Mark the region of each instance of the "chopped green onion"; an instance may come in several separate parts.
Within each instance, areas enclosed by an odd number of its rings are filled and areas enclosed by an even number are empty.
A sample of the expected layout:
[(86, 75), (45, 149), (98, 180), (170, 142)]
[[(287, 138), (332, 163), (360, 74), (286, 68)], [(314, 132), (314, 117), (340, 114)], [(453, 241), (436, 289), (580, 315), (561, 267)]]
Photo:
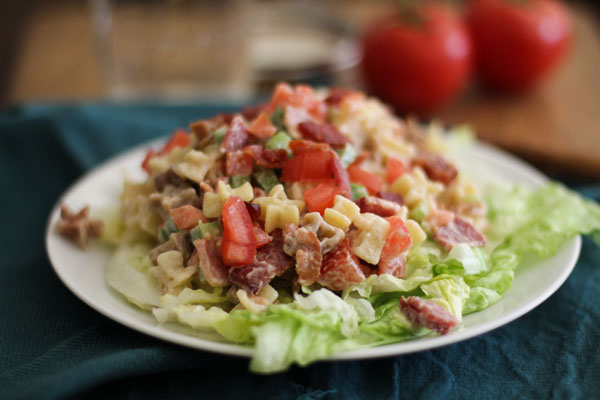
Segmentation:
[(362, 185), (354, 183), (351, 183), (351, 188), (353, 200), (357, 200), (364, 197), (367, 197), (368, 195), (367, 189)]
[(266, 193), (270, 192), (272, 188), (281, 183), (280, 182), (277, 176), (273, 170), (267, 168), (257, 167), (254, 173), (254, 177), (258, 184)]
[(419, 204), (410, 211), (409, 216), (410, 218), (420, 222), (426, 218), (429, 212), (427, 205), (423, 202), (420, 202)]
[(250, 181), (250, 176), (246, 175), (235, 175), (230, 177), (229, 181), (230, 185), (232, 188), (236, 188), (241, 186), (245, 183)]
[(201, 232), (199, 226), (197, 226), (190, 230), (190, 235), (192, 243), (194, 241), (202, 238)]
[(223, 140), (227, 132), (228, 128), (224, 126), (219, 128), (213, 132), (213, 138), (215, 142), (216, 143), (220, 144)]
[(202, 239), (213, 239), (218, 237), (222, 235), (222, 227), (221, 223), (216, 221), (217, 222), (210, 222), (204, 223), (200, 222), (198, 226), (200, 233)]
[(292, 140), (290, 136), (286, 133), (281, 131), (275, 135), (270, 138), (265, 144), (265, 148), (272, 150), (283, 149), (287, 150), (290, 155), (291, 152), (289, 145), (290, 141)]
[(344, 168), (348, 167), (355, 160), (357, 156), (356, 150), (353, 145), (349, 144), (351, 143), (345, 143), (347, 144), (343, 147), (345, 148), (335, 150), (338, 155), (341, 162)]
[(176, 225), (170, 217), (165, 223), (159, 230), (159, 238), (162, 242), (166, 242), (170, 239), (170, 235), (178, 231), (178, 229)]
[(277, 107), (271, 115), (271, 123), (279, 130), (284, 129), (284, 109), (281, 107)]

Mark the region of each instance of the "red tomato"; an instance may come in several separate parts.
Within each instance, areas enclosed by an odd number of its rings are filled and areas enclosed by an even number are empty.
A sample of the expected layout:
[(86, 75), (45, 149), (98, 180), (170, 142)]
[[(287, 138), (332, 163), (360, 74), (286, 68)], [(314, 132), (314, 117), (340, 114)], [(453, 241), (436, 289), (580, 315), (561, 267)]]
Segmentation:
[(249, 133), (250, 133), (260, 138), (267, 138), (275, 134), (277, 129), (271, 122), (269, 117), (267, 113), (263, 111), (256, 117), (247, 129)]
[(539, 81), (564, 55), (569, 45), (572, 31), (566, 8), (559, 1), (549, 0), (531, 0), (519, 2), (500, 0), (472, 0), (468, 5), (467, 20), (472, 36), (478, 72), (483, 83), (494, 89), (505, 92), (518, 92), (529, 88)]
[(392, 184), (398, 177), (407, 172), (409, 168), (401, 161), (391, 157), (387, 159), (386, 170), (386, 179), (389, 184)]
[(191, 229), (198, 225), (198, 221), (206, 222), (203, 212), (199, 209), (191, 205), (185, 205), (171, 210), (171, 216), (174, 222), (178, 229), (182, 230), (186, 230)]
[(290, 140), (289, 146), (292, 151), (296, 156), (302, 153), (316, 151), (327, 151), (331, 148), (328, 144), (324, 143), (319, 143), (307, 140), (298, 139), (296, 140)]
[(364, 186), (368, 190), (371, 195), (376, 194), (380, 192), (383, 183), (383, 179), (381, 176), (371, 173), (360, 168), (356, 166), (350, 165), (347, 169), (349, 176), (351, 182), (358, 183)]
[(330, 166), (331, 160), (331, 153), (328, 151), (311, 151), (302, 153), (291, 159), (285, 161), (282, 171), (281, 180), (284, 182), (292, 182), (296, 181), (307, 182), (317, 182), (331, 178), (332, 171)]
[(463, 23), (447, 8), (440, 5), (421, 6), (416, 10), (421, 17), (420, 21), (410, 23), (398, 17), (378, 23), (366, 33), (362, 41), (363, 55), (361, 67), (363, 75), (370, 89), (383, 100), (392, 104), (398, 111), (428, 114), (441, 106), (459, 93), (468, 81), (471, 70), (471, 43)]
[(326, 208), (332, 207), (334, 203), (334, 199), (336, 195), (341, 193), (341, 189), (339, 187), (323, 183), (321, 183), (314, 188), (305, 191), (304, 196), (305, 202), (309, 212), (318, 212), (322, 215)]
[(158, 154), (154, 149), (150, 148), (147, 153), (142, 163), (142, 167), (149, 175), (153, 172), (149, 164), (150, 160), (158, 155)]
[(252, 221), (245, 204), (238, 196), (230, 196), (225, 203), (222, 210), (222, 218), (224, 233), (221, 249), (221, 254), (225, 265), (232, 266), (237, 266), (249, 264), (253, 262), (257, 244), (254, 227)]
[(178, 130), (180, 131), (175, 132), (169, 141), (160, 153), (161, 154), (167, 154), (171, 152), (174, 148), (179, 147), (183, 148), (190, 144), (190, 135), (186, 132), (182, 130)]
[(390, 230), (386, 238), (384, 246), (382, 250), (378, 267), (379, 274), (387, 273), (395, 276), (401, 278), (405, 275), (406, 258), (405, 251), (411, 246), (412, 242), (409, 232), (401, 218), (397, 216), (393, 216), (386, 219), (390, 224)]

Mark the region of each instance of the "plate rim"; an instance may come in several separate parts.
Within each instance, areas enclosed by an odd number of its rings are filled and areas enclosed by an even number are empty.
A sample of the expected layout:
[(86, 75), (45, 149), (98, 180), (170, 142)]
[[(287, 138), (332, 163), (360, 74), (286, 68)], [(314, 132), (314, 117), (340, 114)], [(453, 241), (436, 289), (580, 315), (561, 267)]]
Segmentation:
[[(253, 347), (241, 344), (212, 341), (167, 329), (158, 324), (151, 325), (144, 321), (122, 315), (88, 296), (68, 279), (65, 272), (58, 266), (53, 254), (50, 242), (53, 234), (56, 217), (60, 210), (60, 206), (78, 187), (114, 164), (122, 162), (141, 150), (161, 142), (165, 138), (158, 138), (140, 144), (125, 150), (103, 161), (88, 171), (67, 187), (54, 204), (47, 219), (44, 242), (48, 259), (54, 271), (61, 281), (77, 298), (102, 315), (120, 324), (136, 331), (164, 341), (192, 348), (226, 355), (250, 358), (254, 351)], [(537, 296), (504, 315), (471, 327), (466, 331), (461, 329), (448, 334), (425, 338), (418, 338), (401, 342), (340, 352), (316, 361), (333, 361), (367, 359), (404, 355), (437, 348), (461, 342), (492, 331), (517, 319), (537, 307), (546, 300), (562, 286), (573, 270), (579, 257), (582, 244), (581, 236), (577, 235), (562, 246), (573, 246), (568, 261), (563, 267), (559, 276)], [(498, 162), (510, 168), (526, 174), (540, 185), (549, 181), (547, 177), (534, 167), (510, 153), (475, 139), (470, 150), (478, 153), (482, 150)], [(103, 280), (104, 284), (111, 295), (123, 297)], [(132, 307), (142, 312), (150, 313), (150, 311), (138, 309), (135, 305), (128, 303)]]

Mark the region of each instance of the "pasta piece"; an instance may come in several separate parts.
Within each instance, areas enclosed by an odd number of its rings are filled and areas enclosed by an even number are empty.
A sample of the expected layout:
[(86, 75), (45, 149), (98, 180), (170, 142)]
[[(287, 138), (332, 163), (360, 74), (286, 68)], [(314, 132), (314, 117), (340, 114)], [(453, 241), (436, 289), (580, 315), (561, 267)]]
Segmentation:
[(267, 309), (269, 305), (273, 303), (278, 298), (278, 292), (271, 286), (268, 284), (259, 291), (257, 295), (251, 295), (242, 289), (237, 289), (236, 294), (239, 303), (234, 309), (244, 309), (256, 314)]
[(415, 246), (421, 243), (426, 240), (427, 236), (426, 234), (417, 222), (411, 219), (408, 219), (405, 224), (408, 230), (412, 240), (413, 245)]
[(158, 156), (151, 158), (148, 165), (149, 165), (154, 175), (155, 174), (165, 172), (175, 164), (182, 162), (189, 149), (185, 148), (176, 147), (167, 154), (162, 156)]
[(352, 221), (345, 215), (338, 211), (333, 208), (327, 208), (324, 212), (324, 220), (329, 224), (341, 229), (345, 230), (351, 225)]
[(383, 218), (371, 213), (363, 213), (353, 221), (360, 231), (358, 236), (353, 244), (353, 253), (365, 261), (371, 264), (378, 264), (381, 253), (388, 233), (390, 228), (390, 223)]
[(299, 221), (299, 209), (292, 205), (285, 205), (269, 204), (266, 206), (265, 221), (265, 230), (268, 234), (275, 229), (279, 228), (283, 229), (286, 224), (290, 223), (298, 225)]
[(422, 169), (419, 167), (414, 167), (410, 173), (406, 173), (395, 180), (391, 186), (391, 191), (402, 195), (405, 203), (411, 209), (423, 203), (431, 210), (436, 208), (435, 198), (444, 188), (443, 184), (429, 180)]
[(305, 205), (304, 201), (298, 200), (289, 200), (283, 188), (283, 185), (279, 184), (272, 189), (268, 196), (256, 198), (252, 201), (261, 206), (261, 219), (265, 219), (265, 230), (269, 232), (274, 229), (279, 228), (283, 228), (285, 224), (290, 222), (298, 225), (299, 221), (299, 216)]
[(154, 190), (153, 184), (143, 183), (140, 184), (127, 181), (126, 180), (122, 196), (121, 215), (124, 222), (127, 227), (137, 229), (155, 236), (162, 221), (160, 214), (149, 205), (148, 197)]
[(337, 194), (334, 200), (334, 205), (333, 209), (337, 211), (347, 217), (351, 222), (360, 215), (360, 209), (358, 205), (349, 199), (345, 197)]
[(179, 175), (199, 183), (203, 182), (206, 175), (209, 170), (214, 163), (214, 157), (208, 155), (200, 151), (192, 150), (186, 154), (181, 163), (177, 164), (174, 168), (175, 172)]
[(160, 254), (157, 259), (158, 266), (150, 267), (149, 272), (157, 281), (162, 292), (170, 294), (177, 295), (186, 287), (190, 287), (192, 278), (198, 268), (194, 266), (183, 267), (183, 256), (181, 252), (175, 250), (171, 250)]
[(252, 185), (248, 182), (237, 188), (230, 188), (232, 187), (223, 181), (219, 181), (217, 189), (217, 193), (212, 193), (208, 192), (204, 194), (203, 205), (202, 211), (207, 218), (216, 218), (220, 216), (222, 211), (223, 205), (230, 196), (238, 196), (244, 201), (251, 201), (254, 195)]

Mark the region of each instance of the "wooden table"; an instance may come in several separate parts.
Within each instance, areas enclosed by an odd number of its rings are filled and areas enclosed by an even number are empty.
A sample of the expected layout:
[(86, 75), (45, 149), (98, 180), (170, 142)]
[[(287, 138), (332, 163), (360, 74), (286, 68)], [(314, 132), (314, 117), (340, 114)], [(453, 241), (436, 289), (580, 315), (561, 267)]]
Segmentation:
[[(527, 95), (513, 98), (495, 98), (472, 89), (459, 101), (440, 113), (440, 117), (449, 123), (469, 123), (475, 128), (480, 138), (504, 148), (541, 166), (600, 179), (600, 77), (600, 31), (598, 22), (590, 11), (582, 6), (573, 6), (576, 37), (569, 57), (545, 84)], [(105, 97), (100, 68), (95, 57), (92, 30), (86, 1), (43, 2), (23, 13), (23, 22), (12, 32), (19, 35), (11, 41), (14, 55), (4, 67), (6, 72), (4, 85), (0, 85), (0, 100), (9, 104), (42, 99), (65, 100), (96, 99)], [(347, 15), (356, 15), (348, 11)]]

